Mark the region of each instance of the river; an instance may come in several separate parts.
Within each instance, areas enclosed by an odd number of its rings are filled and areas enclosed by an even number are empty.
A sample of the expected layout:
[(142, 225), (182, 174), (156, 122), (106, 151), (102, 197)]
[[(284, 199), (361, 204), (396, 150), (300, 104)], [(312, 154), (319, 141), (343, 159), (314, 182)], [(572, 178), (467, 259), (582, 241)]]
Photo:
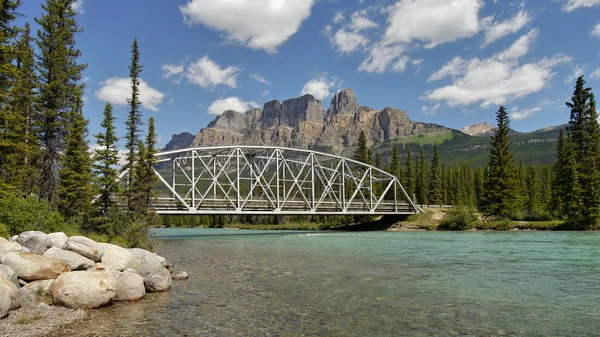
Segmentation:
[(153, 294), (136, 304), (120, 303), (94, 313), (92, 320), (77, 328), (76, 336), (413, 336), (597, 336), (600, 331), (600, 233), (596, 232), (305, 232), (260, 232), (213, 229), (156, 229), (156, 251), (191, 276), (188, 281), (174, 282), (171, 293)]

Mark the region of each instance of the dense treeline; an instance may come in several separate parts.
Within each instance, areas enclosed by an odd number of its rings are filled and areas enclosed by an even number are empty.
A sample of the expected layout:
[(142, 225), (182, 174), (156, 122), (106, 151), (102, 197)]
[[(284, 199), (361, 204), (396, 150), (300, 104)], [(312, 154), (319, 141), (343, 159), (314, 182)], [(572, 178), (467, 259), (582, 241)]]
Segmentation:
[[(145, 140), (142, 140), (139, 89), (139, 75), (142, 69), (137, 41), (133, 42), (130, 70), (132, 94), (128, 101), (130, 109), (126, 125), (127, 167), (130, 173), (124, 186), (119, 185), (117, 138), (111, 104), (107, 103), (104, 112), (103, 131), (93, 136), (98, 140), (93, 152), (88, 143), (88, 122), (83, 113), (85, 85), (82, 80), (82, 73), (88, 66), (79, 61), (81, 53), (77, 46), (76, 37), (82, 30), (77, 22), (72, 0), (48, 0), (42, 6), (43, 14), (35, 20), (39, 27), (34, 39), (28, 22), (22, 28), (14, 24), (21, 0), (4, 0), (0, 4), (0, 235), (11, 235), (24, 230), (58, 231), (95, 233), (107, 239), (132, 246), (143, 246), (147, 244), (147, 229), (155, 217), (148, 207), (155, 190), (154, 176), (151, 172), (156, 150), (156, 137), (153, 118), (149, 120)], [(123, 203), (128, 207), (117, 207)]]

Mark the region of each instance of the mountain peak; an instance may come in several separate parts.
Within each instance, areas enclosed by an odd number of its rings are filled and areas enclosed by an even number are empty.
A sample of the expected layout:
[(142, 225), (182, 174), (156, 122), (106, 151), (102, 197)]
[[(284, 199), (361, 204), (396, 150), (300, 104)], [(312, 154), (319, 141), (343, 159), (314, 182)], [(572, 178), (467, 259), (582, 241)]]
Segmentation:
[(346, 88), (337, 93), (332, 97), (331, 104), (327, 112), (328, 115), (346, 114), (350, 114), (354, 115), (360, 107), (359, 103), (358, 103), (354, 93), (351, 88)]
[(468, 126), (460, 130), (464, 133), (471, 136), (485, 136), (491, 134), (493, 128), (494, 127), (489, 124), (485, 122), (481, 123), (479, 123)]

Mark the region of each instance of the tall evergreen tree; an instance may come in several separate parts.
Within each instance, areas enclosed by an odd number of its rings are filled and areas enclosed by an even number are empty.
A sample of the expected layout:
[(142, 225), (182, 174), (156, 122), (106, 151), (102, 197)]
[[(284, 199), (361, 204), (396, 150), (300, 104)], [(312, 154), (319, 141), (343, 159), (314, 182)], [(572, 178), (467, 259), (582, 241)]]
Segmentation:
[(440, 165), (440, 161), (437, 143), (434, 143), (434, 152), (432, 161), (430, 178), (429, 191), (429, 196), (428, 201), (432, 204), (438, 205), (442, 204), (442, 181)]
[(133, 186), (134, 174), (134, 167), (138, 159), (137, 148), (140, 132), (141, 134), (142, 116), (140, 110), (142, 103), (140, 99), (140, 74), (144, 67), (140, 63), (140, 55), (138, 47), (137, 39), (135, 39), (131, 47), (132, 51), (131, 63), (129, 67), (131, 87), (131, 97), (127, 99), (129, 106), (129, 113), (126, 122), (126, 143), (125, 145), (127, 150), (125, 168), (129, 170), (126, 187), (125, 194), (128, 209), (132, 212), (133, 208), (132, 202), (134, 190)]
[(563, 190), (565, 197), (563, 198), (564, 202), (563, 209), (568, 220), (576, 227), (584, 227), (583, 218), (583, 210), (585, 206), (583, 196), (583, 189), (580, 184), (579, 167), (577, 160), (577, 147), (570, 136), (567, 136), (566, 143), (564, 146), (564, 165), (562, 173), (565, 175)]
[(552, 211), (559, 219), (565, 217), (564, 207), (565, 205), (563, 201), (566, 195), (566, 182), (565, 180), (567, 176), (566, 169), (567, 162), (565, 139), (562, 127), (559, 132), (557, 143), (557, 149), (556, 160), (553, 169), (553, 173), (551, 197), (552, 198), (551, 205)]
[[(78, 83), (81, 79), (81, 72), (86, 68), (87, 64), (78, 64), (77, 60), (81, 54), (76, 45), (75, 35), (81, 31), (75, 19), (76, 14), (72, 7), (74, 0), (47, 0), (46, 4), (42, 6), (44, 13), (36, 21), (40, 27), (36, 41), (39, 52), (37, 67), (40, 85), (39, 92), (40, 96), (38, 110), (40, 114), (40, 139), (43, 150), (39, 188), (39, 196), (52, 204), (56, 204), (56, 198), (58, 187), (58, 172), (60, 165), (60, 153), (64, 150), (65, 136), (69, 123), (80, 122), (78, 108), (83, 90), (83, 84)], [(69, 120), (74, 117), (73, 121)]]
[(88, 122), (84, 117), (80, 107), (70, 120), (66, 135), (66, 146), (62, 165), (59, 171), (58, 204), (58, 208), (61, 213), (67, 217), (74, 217), (89, 214), (91, 208), (94, 191), (92, 183), (92, 162), (88, 151), (89, 149), (86, 138), (88, 133), (87, 126)]
[(35, 126), (37, 118), (34, 106), (36, 100), (37, 76), (35, 72), (35, 63), (29, 24), (26, 24), (20, 35), (15, 47), (16, 63), (16, 75), (10, 93), (10, 100), (8, 108), (11, 112), (6, 115), (8, 119), (6, 134), (2, 142), (0, 153), (4, 153), (5, 165), (4, 172), (7, 176), (6, 181), (24, 195), (34, 194), (38, 170), (39, 148)]
[(149, 214), (151, 204), (156, 192), (156, 180), (154, 172), (154, 167), (156, 164), (156, 159), (155, 155), (157, 151), (156, 147), (157, 137), (155, 130), (155, 125), (154, 118), (150, 117), (148, 121), (148, 130), (146, 134), (145, 144), (140, 140), (138, 143), (139, 150), (138, 159), (134, 168), (134, 197), (133, 202), (136, 212), (140, 214)]
[(416, 193), (417, 199), (420, 204), (428, 204), (428, 198), (427, 200), (428, 193), (427, 186), (428, 188), (427, 179), (427, 169), (426, 164), (425, 153), (423, 148), (421, 148), (420, 155), (417, 162), (417, 168), (416, 173), (417, 171), (416, 182)]
[(367, 138), (366, 134), (364, 130), (362, 130), (359, 136), (359, 137), (356, 150), (355, 149), (354, 159), (364, 163), (368, 163), (369, 159), (369, 153), (368, 155), (369, 149), (367, 143)]
[(514, 161), (513, 155), (510, 151), (510, 122), (506, 110), (504, 106), (501, 106), (496, 114), (497, 126), (494, 134), (491, 138), (491, 146), (489, 158), (487, 179), (485, 183), (485, 188), (483, 210), (488, 215), (506, 218), (514, 217), (518, 208), (518, 173)]
[(529, 166), (527, 170), (526, 183), (526, 187), (525, 209), (528, 214), (532, 217), (536, 217), (540, 210), (540, 197), (541, 191), (539, 178), (538, 177), (533, 166)]
[(95, 202), (103, 216), (107, 216), (109, 210), (114, 203), (113, 198), (120, 190), (120, 185), (117, 180), (119, 175), (116, 167), (119, 161), (117, 145), (118, 139), (114, 126), (115, 118), (112, 113), (112, 105), (107, 102), (103, 113), (104, 117), (100, 127), (104, 128), (104, 132), (93, 135), (97, 140), (97, 147), (94, 152), (94, 175), (99, 191), (99, 198)]
[(398, 152), (398, 149), (396, 145), (394, 145), (393, 148), (391, 162), (390, 173), (396, 177), (400, 179), (400, 175), (401, 169), (400, 164), (401, 166), (400, 160), (400, 156)]
[(412, 154), (410, 148), (409, 148), (407, 152), (406, 168), (405, 172), (406, 172), (405, 176), (404, 185), (405, 188), (407, 193), (410, 197), (412, 199), (414, 198), (415, 190), (415, 184), (416, 184), (415, 180), (414, 167), (413, 168)]

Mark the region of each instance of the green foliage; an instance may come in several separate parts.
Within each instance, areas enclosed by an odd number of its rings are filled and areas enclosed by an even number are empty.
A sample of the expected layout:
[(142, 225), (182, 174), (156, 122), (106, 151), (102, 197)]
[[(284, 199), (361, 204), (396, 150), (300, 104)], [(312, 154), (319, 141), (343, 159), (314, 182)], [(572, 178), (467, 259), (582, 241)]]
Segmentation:
[(359, 137), (357, 147), (354, 155), (354, 159), (361, 162), (365, 163), (369, 163), (370, 161), (369, 150), (367, 143), (367, 138), (366, 134), (364, 130), (362, 130)]
[(438, 229), (443, 230), (465, 230), (473, 228), (474, 222), (478, 219), (474, 214), (474, 210), (464, 207), (459, 207), (454, 209), (445, 216), (440, 222)]
[(4, 196), (0, 200), (0, 223), (4, 224), (10, 235), (15, 235), (25, 231), (37, 230), (48, 233), (60, 231), (69, 231), (76, 230), (76, 225), (67, 223), (60, 213), (52, 209), (48, 203), (42, 200), (38, 200), (32, 197)]
[(414, 198), (415, 188), (415, 177), (413, 163), (412, 154), (410, 149), (408, 149), (407, 154), (406, 166), (403, 184), (408, 196), (412, 199)]
[(436, 143), (434, 146), (434, 155), (432, 160), (429, 187), (429, 197), (428, 199), (430, 204), (438, 205), (442, 204), (442, 174), (440, 166), (440, 161), (438, 149)]
[(397, 146), (394, 146), (392, 153), (391, 163), (390, 172), (393, 175), (398, 178), (401, 178), (401, 168), (400, 157)]
[(10, 236), (10, 232), (8, 226), (2, 223), (0, 223), (0, 237), (8, 239)]
[(155, 155), (157, 151), (156, 148), (157, 137), (155, 129), (154, 119), (151, 117), (148, 122), (148, 131), (146, 135), (146, 140), (145, 144), (140, 141), (138, 145), (138, 160), (134, 168), (133, 192), (131, 205), (133, 210), (139, 214), (143, 214), (149, 210), (156, 193), (156, 177), (152, 169), (156, 163), (156, 159)]
[(416, 178), (415, 191), (418, 204), (428, 204), (427, 195), (428, 197), (428, 178), (426, 161), (424, 149), (422, 147), (421, 150), (420, 155), (416, 164), (415, 173), (416, 171)]
[(117, 145), (118, 139), (115, 130), (114, 124), (115, 118), (112, 113), (112, 104), (106, 103), (103, 114), (104, 118), (100, 126), (104, 128), (104, 133), (100, 133), (93, 135), (97, 140), (97, 147), (94, 152), (94, 157), (95, 164), (93, 165), (95, 181), (99, 191), (99, 197), (96, 202), (101, 214), (106, 216), (109, 210), (114, 204), (113, 197), (120, 192), (120, 185), (117, 179), (119, 174), (116, 167), (119, 161)]
[(125, 193), (128, 209), (132, 210), (133, 194), (133, 177), (134, 166), (138, 159), (136, 151), (139, 143), (139, 134), (141, 133), (142, 117), (140, 109), (142, 103), (140, 99), (140, 81), (139, 76), (144, 67), (140, 63), (140, 55), (138, 47), (137, 39), (135, 39), (131, 47), (132, 55), (129, 67), (131, 86), (131, 97), (128, 98), (129, 110), (128, 117), (126, 121), (126, 129), (127, 133), (125, 138), (126, 142), (125, 146), (127, 150), (126, 161), (124, 169), (129, 169)]

